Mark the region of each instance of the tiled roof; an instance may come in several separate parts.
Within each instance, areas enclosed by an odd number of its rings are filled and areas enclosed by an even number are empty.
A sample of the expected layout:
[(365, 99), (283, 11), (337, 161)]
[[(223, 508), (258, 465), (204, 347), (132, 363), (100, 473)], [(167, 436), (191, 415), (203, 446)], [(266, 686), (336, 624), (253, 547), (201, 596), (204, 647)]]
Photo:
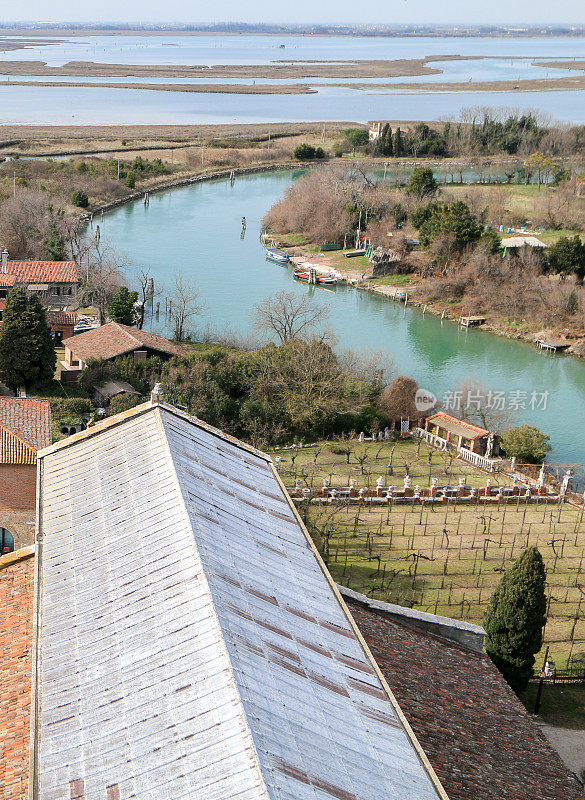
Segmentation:
[(584, 800), (583, 789), (561, 761), (487, 656), (464, 648), (383, 617), (380, 613), (351, 600), (347, 600), (351, 613), (451, 800), (575, 800)]
[(49, 401), (30, 398), (20, 398), (0, 397), (0, 463), (27, 464), (34, 464), (36, 460), (36, 452), (51, 443), (51, 418)]
[(6, 267), (6, 275), (1, 277), (14, 277), (16, 281), (26, 283), (77, 283), (79, 280), (76, 263), (73, 261), (8, 261)]
[(480, 427), (473, 424), (457, 418), (444, 412), (439, 411), (427, 418), (428, 422), (439, 425), (449, 431), (458, 435), (462, 435), (468, 438), (479, 438), (489, 434), (489, 430)]
[(181, 348), (162, 336), (114, 322), (109, 323), (64, 340), (63, 345), (71, 350), (75, 357), (85, 362), (90, 358), (101, 359), (108, 359), (117, 357), (145, 347), (158, 352), (172, 356), (179, 355), (183, 352)]
[(41, 508), (40, 621), (37, 671), (39, 706), (34, 726), (40, 744), (36, 757), (37, 800), (61, 797), (224, 800), (435, 800), (444, 794), (369, 655), (268, 458), (234, 442), (168, 406), (146, 404), (54, 445), (42, 453)]
[(16, 276), (0, 272), (0, 287), (5, 288), (14, 286), (16, 282)]
[(29, 743), (31, 697), (33, 593), (34, 577), (34, 546), (0, 557), (0, 797), (4, 800), (22, 800), (28, 796)]
[(75, 313), (58, 310), (54, 310), (48, 309), (46, 313), (47, 320), (50, 325), (75, 325), (77, 318)]

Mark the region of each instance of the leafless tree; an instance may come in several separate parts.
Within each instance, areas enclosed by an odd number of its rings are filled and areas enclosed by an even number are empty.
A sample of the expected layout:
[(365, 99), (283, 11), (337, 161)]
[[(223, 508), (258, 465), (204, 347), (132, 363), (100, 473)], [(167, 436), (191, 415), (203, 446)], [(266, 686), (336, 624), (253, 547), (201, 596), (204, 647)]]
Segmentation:
[(20, 189), (16, 195), (5, 200), (0, 207), (0, 233), (3, 245), (7, 247), (13, 259), (42, 259), (47, 257), (47, 240), (52, 225), (58, 224), (60, 219), (54, 215), (50, 209), (46, 195), (40, 192), (31, 191), (26, 189)]
[(153, 303), (154, 298), (158, 293), (155, 287), (154, 279), (149, 268), (146, 267), (139, 270), (137, 275), (139, 306), (137, 317), (137, 328), (142, 329), (144, 324), (147, 306), (149, 303)]
[(256, 326), (270, 335), (275, 334), (281, 344), (293, 340), (307, 340), (314, 337), (317, 333), (320, 325), (328, 316), (328, 309), (317, 305), (305, 294), (298, 294), (294, 292), (283, 291), (268, 297), (256, 307), (255, 322)]
[(202, 305), (200, 302), (200, 289), (192, 283), (180, 273), (175, 278), (173, 293), (170, 298), (170, 302), (169, 315), (172, 321), (174, 338), (178, 341), (183, 341), (188, 338), (192, 333), (191, 325), (194, 317), (200, 313), (202, 309)]
[(415, 403), (415, 396), (418, 389), (418, 383), (414, 379), (407, 376), (398, 376), (389, 385), (380, 398), (379, 405), (381, 411), (394, 421), (398, 421), (401, 419), (417, 419), (422, 416), (421, 412), (417, 411)]
[(515, 415), (507, 403), (507, 399), (501, 391), (494, 391), (481, 382), (477, 376), (473, 376), (465, 380), (457, 389), (454, 395), (461, 398), (461, 409), (456, 414), (466, 421), (476, 424), (494, 433), (501, 433), (513, 425)]
[(94, 238), (80, 242), (80, 246), (85, 250), (84, 258), (85, 276), (82, 275), (82, 285), (78, 300), (79, 305), (88, 306), (92, 305), (97, 308), (101, 325), (105, 323), (108, 307), (116, 291), (126, 283), (122, 271), (125, 265), (123, 259), (113, 246), (106, 241)]

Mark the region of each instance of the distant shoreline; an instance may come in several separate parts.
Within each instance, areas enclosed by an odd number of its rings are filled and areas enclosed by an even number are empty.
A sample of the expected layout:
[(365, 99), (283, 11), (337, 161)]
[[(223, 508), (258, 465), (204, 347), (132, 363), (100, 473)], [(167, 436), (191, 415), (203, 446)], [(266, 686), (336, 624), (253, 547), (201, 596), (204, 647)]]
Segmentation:
[(576, 38), (585, 37), (585, 25), (519, 27), (515, 26), (428, 26), (412, 25), (384, 27), (380, 26), (322, 25), (293, 27), (289, 26), (242, 25), (241, 29), (235, 29), (235, 25), (224, 28), (220, 26), (187, 28), (117, 27), (76, 26), (72, 27), (57, 24), (40, 27), (19, 26), (15, 22), (15, 27), (0, 27), (0, 36), (25, 36), (48, 38), (54, 36), (153, 36), (257, 36), (361, 38), (446, 38), (479, 39), (488, 38), (499, 39), (554, 38)]

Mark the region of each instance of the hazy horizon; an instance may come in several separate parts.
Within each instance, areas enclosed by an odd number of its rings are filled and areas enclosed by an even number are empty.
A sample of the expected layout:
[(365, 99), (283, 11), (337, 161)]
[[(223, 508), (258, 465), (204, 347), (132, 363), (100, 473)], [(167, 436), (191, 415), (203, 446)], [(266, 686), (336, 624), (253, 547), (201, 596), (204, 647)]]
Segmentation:
[(102, 0), (100, 7), (100, 20), (96, 19), (94, 6), (82, 6), (76, 0), (4, 0), (3, 7), (4, 24), (44, 23), (61, 24), (69, 22), (79, 24), (98, 23), (203, 25), (232, 23), (298, 25), (324, 24), (333, 25), (514, 25), (529, 27), (537, 25), (581, 25), (585, 23), (585, 3), (577, 0), (559, 0), (555, 4), (523, 0), (519, 0), (512, 6), (508, 0), (494, 0), (487, 9), (485, 4), (470, 4), (468, 0), (445, 0), (440, 6), (433, 0), (395, 0), (381, 13), (379, 0), (363, 0), (357, 13), (355, 4), (344, 0), (326, 0), (317, 6), (312, 0), (297, 0), (292, 14), (290, 4), (278, 3), (267, 4), (264, 0), (249, 0), (243, 13), (242, 4), (233, 0), (219, 0), (205, 8), (197, 4), (196, 10), (186, 9), (184, 0), (166, 0), (165, 11), (161, 16), (160, 4), (150, 0), (128, 0), (123, 4), (116, 0)]

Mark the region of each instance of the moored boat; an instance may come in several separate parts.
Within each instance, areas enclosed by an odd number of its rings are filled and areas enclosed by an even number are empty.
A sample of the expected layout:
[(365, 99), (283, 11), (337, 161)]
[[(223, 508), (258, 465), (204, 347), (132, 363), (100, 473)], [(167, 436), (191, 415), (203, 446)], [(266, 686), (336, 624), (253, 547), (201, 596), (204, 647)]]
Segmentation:
[(296, 279), (319, 285), (333, 285), (337, 283), (337, 277), (330, 275), (312, 273), (310, 270), (300, 269), (294, 269), (293, 275)]
[(277, 263), (287, 263), (291, 260), (287, 253), (275, 248), (265, 248), (265, 253), (267, 259)]

